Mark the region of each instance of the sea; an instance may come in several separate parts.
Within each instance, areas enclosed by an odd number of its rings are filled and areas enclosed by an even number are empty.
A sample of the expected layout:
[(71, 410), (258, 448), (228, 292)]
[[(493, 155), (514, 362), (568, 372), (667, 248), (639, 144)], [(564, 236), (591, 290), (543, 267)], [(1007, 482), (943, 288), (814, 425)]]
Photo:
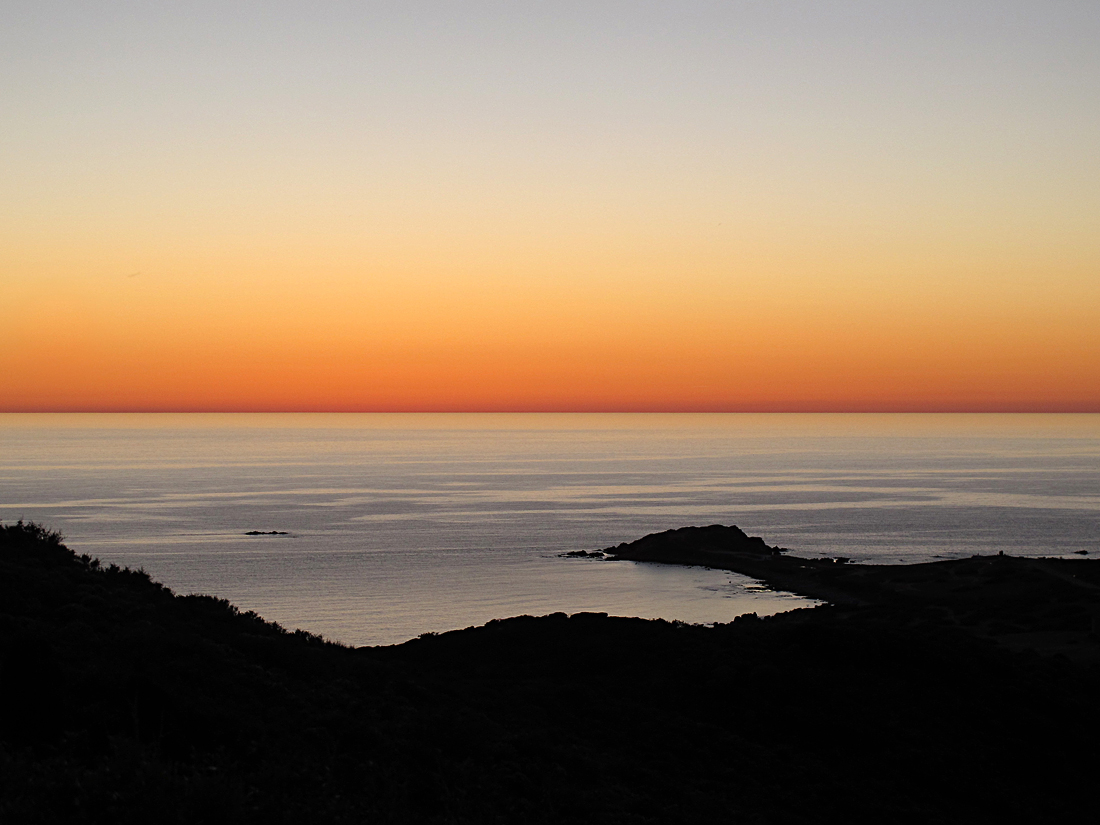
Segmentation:
[(1056, 557), (1100, 556), (1100, 414), (506, 414), (31, 414), (0, 414), (0, 521), (32, 520), (62, 532), (72, 550), (145, 571), (178, 593), (211, 593), (290, 628), (301, 628), (350, 645), (383, 645), (517, 615), (589, 611), (700, 623), (726, 622), (744, 613), (770, 614), (814, 604), (724, 570), (562, 557), (570, 551), (604, 549), (655, 532), (689, 525), (732, 524), (799, 555), (895, 565), (994, 553)]

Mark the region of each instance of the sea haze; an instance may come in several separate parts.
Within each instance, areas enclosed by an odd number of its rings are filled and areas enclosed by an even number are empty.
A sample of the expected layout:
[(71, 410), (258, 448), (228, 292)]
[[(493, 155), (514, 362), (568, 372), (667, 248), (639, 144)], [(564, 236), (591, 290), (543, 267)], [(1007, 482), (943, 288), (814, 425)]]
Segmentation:
[[(760, 591), (749, 579), (718, 571), (560, 558), (562, 551), (600, 549), (659, 530), (693, 524), (731, 523), (800, 554), (893, 564), (1001, 551), (1019, 555), (1100, 554), (1100, 415), (735, 414), (0, 414), (0, 520), (29, 519), (63, 531), (72, 549), (145, 570), (178, 592), (210, 592), (290, 627), (301, 627), (350, 644), (383, 644), (514, 615), (586, 610), (698, 622), (727, 621), (744, 612), (771, 613), (809, 603), (793, 596)], [(288, 535), (245, 536), (248, 531), (281, 531)]]

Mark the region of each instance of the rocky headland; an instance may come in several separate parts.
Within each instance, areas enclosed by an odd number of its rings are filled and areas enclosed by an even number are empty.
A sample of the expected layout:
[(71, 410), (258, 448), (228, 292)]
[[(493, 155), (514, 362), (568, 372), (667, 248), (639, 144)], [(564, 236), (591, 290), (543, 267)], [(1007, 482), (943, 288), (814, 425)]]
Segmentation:
[(847, 558), (808, 558), (795, 556), (784, 548), (769, 546), (760, 537), (751, 537), (735, 526), (714, 525), (670, 530), (604, 550), (601, 555), (610, 559), (702, 566), (730, 570), (756, 579), (773, 588), (828, 602), (831, 614), (861, 621), (886, 621), (903, 626), (933, 626), (987, 639), (1009, 649), (1063, 655), (1079, 661), (1100, 661), (1100, 564), (1088, 559), (1022, 558), (1000, 554), (916, 564), (876, 565), (852, 563)]

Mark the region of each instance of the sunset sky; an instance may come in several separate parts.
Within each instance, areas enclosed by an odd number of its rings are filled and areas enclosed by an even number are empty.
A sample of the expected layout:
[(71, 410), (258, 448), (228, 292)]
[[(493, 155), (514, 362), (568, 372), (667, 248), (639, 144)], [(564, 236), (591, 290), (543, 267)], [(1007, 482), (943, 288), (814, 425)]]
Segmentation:
[(59, 3), (5, 2), (0, 54), (0, 410), (971, 410), (1100, 411), (1100, 2), (451, 2)]

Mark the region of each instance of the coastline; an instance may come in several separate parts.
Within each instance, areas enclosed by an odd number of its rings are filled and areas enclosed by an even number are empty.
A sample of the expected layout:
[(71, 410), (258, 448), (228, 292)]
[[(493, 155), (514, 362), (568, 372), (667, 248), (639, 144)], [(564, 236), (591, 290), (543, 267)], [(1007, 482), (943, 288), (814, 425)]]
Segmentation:
[[(856, 822), (1068, 821), (1089, 816), (1095, 805), (1090, 762), (1065, 756), (1088, 751), (1100, 735), (1100, 669), (1094, 659), (1053, 649), (1050, 633), (1097, 635), (1080, 624), (1098, 604), (1090, 576), (1033, 578), (1022, 595), (1015, 561), (998, 557), (956, 563), (895, 567), (874, 582), (826, 578), (826, 568), (867, 573), (854, 565), (810, 566), (822, 583), (851, 592), (853, 600), (759, 618), (751, 614), (714, 627), (586, 613), (515, 617), (386, 647), (350, 648), (277, 626), (213, 596), (177, 596), (145, 574), (76, 555), (45, 528), (20, 524), (0, 530), (0, 819), (30, 823), (111, 821), (472, 823), (514, 821), (539, 823)], [(950, 569), (957, 587), (945, 595), (920, 577)], [(1018, 652), (1004, 642), (1025, 624), (1037, 635)], [(791, 558), (757, 540), (748, 556)], [(636, 543), (656, 557), (661, 533)], [(676, 551), (678, 560), (690, 557), (690, 541)]]
[(748, 536), (736, 526), (713, 525), (706, 527), (687, 527), (651, 535), (602, 551), (608, 559), (670, 564), (693, 564), (728, 570), (755, 578), (771, 588), (819, 600), (868, 621), (876, 618), (904, 622), (924, 622), (993, 641), (1011, 650), (1064, 655), (1078, 661), (1100, 662), (1100, 559), (1020, 558), (1002, 554), (913, 564), (877, 565), (854, 563), (842, 558), (802, 558), (785, 549), (767, 545), (762, 538)]

